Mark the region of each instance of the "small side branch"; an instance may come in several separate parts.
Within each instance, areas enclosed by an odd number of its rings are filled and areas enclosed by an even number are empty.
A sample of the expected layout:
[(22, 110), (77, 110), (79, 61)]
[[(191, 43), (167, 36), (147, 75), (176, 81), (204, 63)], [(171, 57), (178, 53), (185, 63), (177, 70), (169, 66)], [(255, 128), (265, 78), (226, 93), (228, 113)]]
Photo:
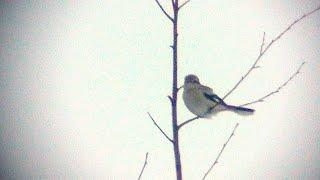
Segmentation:
[(138, 179), (139, 180), (141, 179), (142, 175), (147, 164), (148, 156), (148, 151), (145, 156), (145, 161), (143, 166), (140, 172)]
[(264, 46), (265, 40), (265, 33), (264, 33), (262, 42), (260, 47), (260, 51), (259, 55), (253, 64), (244, 76), (241, 77), (241, 78), (229, 92), (222, 98), (223, 100), (229, 96), (241, 83), (251, 72), (253, 70), (259, 67), (258, 65), (257, 67), (257, 64), (261, 58), (264, 54), (267, 49), (263, 50), (265, 51), (262, 50)]
[(320, 10), (320, 6), (315, 9), (303, 15), (299, 18), (297, 19), (293, 22), (283, 31), (274, 39), (271, 41), (263, 52), (264, 53), (268, 50), (271, 45), (282, 37), (285, 33), (289, 31), (292, 27), (303, 19), (311, 15), (317, 11)]
[(239, 125), (239, 123), (237, 123), (234, 128), (231, 134), (228, 139), (224, 144), (222, 148), (219, 153), (214, 162), (205, 174), (203, 178), (201, 179), (204, 180), (206, 178), (213, 168), (218, 162), (219, 159), (225, 148), (231, 139), (233, 137), (236, 130)]
[(167, 13), (163, 7), (159, 2), (158, 0), (155, 0), (157, 4), (162, 11), (167, 17), (167, 18), (173, 22), (174, 21), (172, 17)]
[(154, 124), (166, 138), (172, 143), (175, 142), (170, 138), (169, 137), (160, 127), (153, 118), (149, 112), (148, 113), (148, 114), (150, 118), (153, 122)]
[(169, 95), (167, 96), (172, 106), (173, 101), (172, 97)]
[[(258, 68), (257, 64), (261, 59), (265, 53), (269, 50), (272, 45), (276, 42), (285, 34), (289, 31), (292, 27), (303, 19), (311, 15), (317, 11), (320, 10), (320, 6), (315, 9), (303, 15), (299, 18), (297, 19), (292, 23), (274, 39), (263, 49), (264, 43), (264, 37), (263, 39), (260, 50), (260, 52), (257, 58), (253, 64), (244, 76), (241, 77), (241, 78), (235, 85), (222, 99), (224, 99), (228, 97), (240, 84), (251, 72), (254, 69)], [(265, 37), (265, 34), (264, 35)]]
[(200, 118), (200, 116), (197, 116), (193, 118), (186, 121), (182, 123), (178, 126), (178, 130), (185, 125)]
[(183, 85), (181, 86), (177, 89), (177, 93), (178, 92), (183, 88)]
[[(196, 116), (196, 117), (190, 119), (182, 123), (178, 126), (178, 130), (189, 123), (190, 123), (196, 120), (202, 118), (200, 116)], [(210, 108), (210, 112), (211, 111), (219, 105), (219, 103), (217, 103), (217, 104)]]
[(183, 7), (192, 0), (187, 0), (177, 8), (179, 9), (179, 10)]
[(254, 101), (250, 102), (240, 105), (241, 106), (246, 106), (260, 102), (262, 102), (267, 98), (275, 94), (280, 92), (281, 88), (282, 89), (293, 79), (300, 73), (300, 71), (306, 62), (303, 62), (299, 67), (297, 71), (292, 75), (291, 74), (290, 78), (286, 81), (280, 86), (275, 90), (260, 98)]

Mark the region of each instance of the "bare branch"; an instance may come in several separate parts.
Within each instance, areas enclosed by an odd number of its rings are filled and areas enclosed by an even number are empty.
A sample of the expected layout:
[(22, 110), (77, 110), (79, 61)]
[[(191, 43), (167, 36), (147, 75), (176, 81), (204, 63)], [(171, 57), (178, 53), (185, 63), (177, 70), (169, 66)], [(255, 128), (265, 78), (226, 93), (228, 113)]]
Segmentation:
[(219, 153), (214, 162), (205, 174), (203, 178), (201, 179), (204, 180), (211, 171), (216, 164), (217, 164), (219, 159), (225, 148), (234, 134), (236, 130), (239, 125), (239, 123), (237, 123), (234, 128), (231, 134), (228, 139), (224, 144), (222, 148)]
[[(201, 116), (197, 116), (195, 117), (190, 119), (182, 123), (178, 126), (178, 130), (189, 123), (194, 121), (200, 118), (203, 118)], [(211, 111), (221, 103), (218, 103), (216, 104), (212, 107), (211, 107), (209, 111)]]
[(262, 50), (264, 46), (265, 38), (265, 34), (264, 32), (263, 39), (263, 40), (260, 47), (260, 51), (259, 55), (253, 64), (244, 76), (241, 77), (241, 78), (231, 90), (222, 98), (223, 100), (229, 96), (240, 84), (250, 73), (251, 71), (260, 67), (261, 66), (257, 66), (257, 64), (263, 55), (264, 55), (265, 51)]
[(186, 0), (185, 2), (178, 7), (179, 10), (184, 6), (192, 0)]
[(160, 127), (153, 118), (149, 112), (148, 113), (148, 114), (150, 118), (153, 122), (154, 124), (161, 132), (171, 143), (174, 143), (174, 141), (170, 138), (169, 137)]
[(178, 92), (183, 88), (183, 85), (181, 86), (177, 89), (177, 93)]
[(172, 97), (170, 95), (167, 96), (169, 99), (172, 106), (173, 101)]
[(263, 34), (262, 44), (261, 42), (260, 51), (260, 55), (263, 51), (263, 50), (265, 43), (265, 31)]
[(159, 2), (158, 0), (155, 0), (158, 5), (162, 11), (167, 17), (167, 18), (173, 22), (174, 21), (172, 17), (167, 13), (163, 7)]
[(285, 87), (288, 83), (298, 75), (303, 66), (306, 62), (303, 62), (299, 67), (297, 71), (294, 74), (290, 76), (291, 77), (275, 90), (260, 98), (254, 101), (240, 105), (241, 106), (246, 106), (260, 102), (262, 102), (267, 98), (275, 94), (280, 92), (281, 89)]
[(141, 179), (142, 175), (147, 164), (148, 155), (148, 151), (145, 156), (145, 161), (143, 166), (140, 172), (138, 179), (139, 180)]
[[(311, 11), (306, 14), (305, 14), (296, 20), (292, 23), (283, 31), (274, 39), (267, 45), (265, 49), (261, 51), (259, 55), (251, 67), (244, 76), (241, 77), (241, 78), (235, 85), (222, 99), (224, 99), (228, 97), (240, 84), (250, 73), (251, 71), (257, 67), (258, 66), (256, 66), (259, 61), (263, 56), (275, 42), (279, 40), (285, 33), (289, 31), (292, 27), (303, 19), (309, 16), (320, 9), (320, 6), (315, 9)], [(261, 46), (262, 47), (263, 47), (264, 41), (263, 42)]]
[(182, 123), (178, 126), (178, 130), (179, 129), (185, 125), (191, 122), (200, 118), (200, 116), (196, 116), (196, 117), (190, 119)]

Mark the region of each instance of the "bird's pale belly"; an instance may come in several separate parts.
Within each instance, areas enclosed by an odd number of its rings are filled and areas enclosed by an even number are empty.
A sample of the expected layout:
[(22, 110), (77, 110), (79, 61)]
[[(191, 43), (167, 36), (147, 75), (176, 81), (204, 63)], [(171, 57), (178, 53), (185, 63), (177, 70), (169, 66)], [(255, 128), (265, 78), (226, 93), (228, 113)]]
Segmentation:
[(207, 114), (210, 107), (210, 106), (207, 102), (207, 101), (204, 97), (204, 96), (195, 91), (194, 93), (192, 90), (191, 90), (186, 93), (184, 92), (183, 96), (184, 102), (189, 111), (198, 116), (204, 116)]

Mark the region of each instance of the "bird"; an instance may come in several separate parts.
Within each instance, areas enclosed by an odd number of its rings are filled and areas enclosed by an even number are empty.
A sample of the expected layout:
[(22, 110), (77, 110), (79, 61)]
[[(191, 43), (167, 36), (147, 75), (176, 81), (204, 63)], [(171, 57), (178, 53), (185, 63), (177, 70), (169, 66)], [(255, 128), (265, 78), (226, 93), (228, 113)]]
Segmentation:
[(238, 106), (230, 105), (224, 102), (224, 100), (214, 93), (210, 87), (205, 86), (200, 83), (199, 79), (196, 75), (190, 74), (185, 76), (183, 88), (183, 100), (188, 110), (199, 117), (204, 118), (210, 118), (220, 112), (225, 111), (229, 111), (234, 112), (241, 115), (249, 115), (253, 114), (255, 110)]

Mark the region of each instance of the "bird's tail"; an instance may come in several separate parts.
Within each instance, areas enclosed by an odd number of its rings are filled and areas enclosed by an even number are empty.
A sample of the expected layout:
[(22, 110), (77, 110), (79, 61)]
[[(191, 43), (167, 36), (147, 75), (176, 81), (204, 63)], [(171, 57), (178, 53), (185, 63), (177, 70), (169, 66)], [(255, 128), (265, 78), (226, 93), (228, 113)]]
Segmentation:
[(226, 107), (227, 109), (232, 111), (238, 114), (243, 115), (249, 115), (253, 114), (255, 110), (254, 109), (246, 108), (238, 106), (226, 105)]

